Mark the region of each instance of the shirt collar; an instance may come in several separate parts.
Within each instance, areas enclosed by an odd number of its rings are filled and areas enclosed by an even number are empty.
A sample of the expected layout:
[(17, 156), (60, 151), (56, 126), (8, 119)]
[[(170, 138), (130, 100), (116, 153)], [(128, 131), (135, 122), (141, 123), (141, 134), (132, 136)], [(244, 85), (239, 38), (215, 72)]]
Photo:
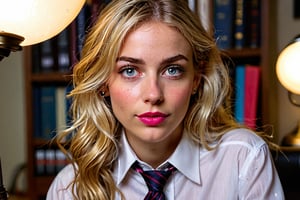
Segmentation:
[(172, 165), (176, 167), (179, 171), (189, 179), (198, 184), (202, 183), (201, 182), (200, 173), (200, 149), (199, 145), (193, 142), (185, 132), (184, 132), (183, 136), (175, 151), (174, 152), (168, 160)]
[[(166, 162), (171, 163), (179, 171), (185, 176), (192, 181), (198, 184), (202, 183), (201, 182), (200, 173), (200, 150), (199, 145), (195, 144), (192, 140), (188, 138), (188, 134), (184, 133), (182, 138), (173, 154), (171, 156)], [(119, 154), (114, 171), (114, 174), (117, 185), (119, 185), (122, 181), (131, 167), (133, 163), (137, 160), (139, 160), (134, 152), (130, 146), (123, 130), (120, 140)]]
[(125, 135), (124, 131), (122, 131), (122, 132), (119, 145), (119, 153), (115, 168), (113, 174), (114, 172), (115, 179), (118, 186), (124, 178), (134, 162), (138, 159), (136, 155), (130, 146)]

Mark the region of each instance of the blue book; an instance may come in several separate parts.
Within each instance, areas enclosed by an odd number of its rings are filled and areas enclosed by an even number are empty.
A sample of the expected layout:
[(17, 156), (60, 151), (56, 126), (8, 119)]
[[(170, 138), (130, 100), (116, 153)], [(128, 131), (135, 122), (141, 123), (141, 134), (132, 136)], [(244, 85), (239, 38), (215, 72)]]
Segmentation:
[(58, 70), (61, 72), (68, 72), (70, 68), (70, 56), (69, 51), (70, 41), (69, 39), (70, 31), (69, 27), (66, 27), (57, 37), (57, 58)]
[(69, 84), (70, 85), (67, 85), (65, 92), (66, 100), (65, 102), (66, 106), (65, 104), (66, 111), (65, 109), (66, 115), (66, 119), (67, 127), (70, 127), (72, 124), (73, 119), (71, 107), (72, 103), (72, 99), (71, 97), (67, 97), (73, 89), (73, 85)]
[(244, 124), (244, 111), (245, 93), (245, 66), (243, 65), (240, 65), (236, 66), (235, 85), (235, 100), (234, 102), (235, 106), (234, 113), (236, 119), (238, 123)]
[(90, 5), (86, 4), (85, 4), (79, 13), (75, 20), (76, 24), (77, 44), (77, 54), (79, 57), (80, 59), (81, 51), (82, 49), (84, 44), (86, 32), (89, 26), (89, 25), (91, 18), (91, 9)]
[(44, 86), (46, 87), (41, 87), (41, 93), (40, 100), (41, 110), (40, 114), (41, 126), (41, 137), (44, 139), (51, 139), (56, 134), (55, 129), (56, 131), (56, 87), (52, 86)]
[(40, 71), (43, 72), (53, 72), (55, 69), (55, 56), (54, 58), (55, 53), (54, 50), (55, 38), (51, 38), (51, 39), (45, 41), (41, 43), (40, 44)]
[(246, 6), (246, 0), (236, 0), (235, 16), (234, 23), (235, 21), (235, 25), (234, 30), (235, 28), (234, 37), (234, 47), (238, 49), (243, 48), (246, 46)]
[[(71, 97), (67, 97), (73, 89), (73, 85), (69, 84), (70, 85), (67, 85), (65, 92), (66, 99), (65, 100), (65, 107), (66, 125), (67, 127), (71, 127), (73, 122), (73, 117), (71, 108), (72, 104), (72, 99)], [(72, 132), (71, 134), (69, 134), (66, 138), (67, 142), (68, 141), (72, 138), (73, 134)]]
[(214, 19), (215, 35), (217, 46), (221, 49), (227, 49), (232, 48), (233, 38), (233, 29), (234, 15), (235, 13), (233, 7), (234, 9), (234, 1), (232, 0), (214, 0)]
[(41, 114), (41, 104), (40, 97), (41, 99), (40, 88), (38, 87), (34, 87), (32, 93), (33, 91), (33, 136), (36, 138), (41, 138), (41, 122), (40, 118)]

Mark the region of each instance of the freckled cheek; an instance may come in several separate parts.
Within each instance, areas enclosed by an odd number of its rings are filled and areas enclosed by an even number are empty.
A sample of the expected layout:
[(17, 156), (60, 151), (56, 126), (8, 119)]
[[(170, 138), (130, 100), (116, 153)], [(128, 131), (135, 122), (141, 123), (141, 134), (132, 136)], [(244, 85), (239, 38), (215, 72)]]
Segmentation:
[(130, 105), (134, 105), (133, 104), (135, 100), (135, 97), (136, 95), (132, 89), (132, 88), (130, 89), (114, 89), (110, 90), (110, 95), (112, 106), (116, 108), (117, 107), (121, 109), (126, 108)]
[(187, 88), (186, 89), (182, 89), (176, 88), (178, 89), (175, 89), (169, 92), (169, 99), (173, 101), (176, 106), (177, 107), (179, 108), (185, 105), (186, 106), (190, 105), (189, 104), (189, 100), (191, 95), (191, 89)]

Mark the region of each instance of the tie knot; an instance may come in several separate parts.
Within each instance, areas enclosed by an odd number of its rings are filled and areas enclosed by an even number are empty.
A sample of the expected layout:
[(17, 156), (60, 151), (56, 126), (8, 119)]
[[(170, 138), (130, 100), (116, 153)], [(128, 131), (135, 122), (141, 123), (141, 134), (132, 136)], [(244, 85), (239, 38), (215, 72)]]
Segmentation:
[(175, 167), (168, 163), (166, 167), (164, 169), (160, 170), (150, 170), (144, 171), (140, 165), (136, 162), (133, 166), (133, 169), (140, 173), (144, 179), (149, 191), (158, 192), (163, 192), (163, 189), (168, 179), (171, 175), (176, 169)]

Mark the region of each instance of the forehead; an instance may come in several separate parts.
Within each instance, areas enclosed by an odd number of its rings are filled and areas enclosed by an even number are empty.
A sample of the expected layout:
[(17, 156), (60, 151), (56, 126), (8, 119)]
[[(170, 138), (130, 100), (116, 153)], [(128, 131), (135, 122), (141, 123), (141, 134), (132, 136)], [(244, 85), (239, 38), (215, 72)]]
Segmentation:
[(153, 50), (164, 49), (167, 51), (191, 51), (191, 47), (185, 37), (174, 27), (172, 27), (164, 23), (155, 21), (150, 21), (139, 25), (130, 31), (126, 36), (123, 43), (120, 53), (129, 50), (135, 50), (135, 51), (143, 49)]

